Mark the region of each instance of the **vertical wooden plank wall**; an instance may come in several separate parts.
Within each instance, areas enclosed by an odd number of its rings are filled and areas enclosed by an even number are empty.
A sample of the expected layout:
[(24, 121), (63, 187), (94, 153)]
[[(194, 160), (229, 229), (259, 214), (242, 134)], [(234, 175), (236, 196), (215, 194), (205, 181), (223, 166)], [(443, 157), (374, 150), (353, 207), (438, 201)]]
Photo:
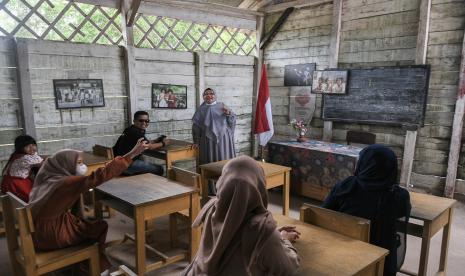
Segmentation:
[[(122, 57), (122, 50), (116, 46), (93, 45), (34, 40), (28, 40), (29, 56), (32, 91), (33, 108), (37, 137), (40, 153), (50, 154), (60, 149), (71, 148), (90, 151), (95, 144), (111, 146), (115, 141), (126, 125), (126, 101), (127, 97), (126, 88), (124, 64)], [(53, 86), (53, 79), (80, 79), (103, 79), (105, 107), (56, 110), (55, 101)]]
[[(298, 9), (293, 12), (267, 47), (264, 54), (264, 59), (268, 67), (268, 77), (270, 89), (270, 93), (275, 131), (274, 139), (277, 139), (295, 136), (295, 131), (288, 125), (289, 121), (289, 88), (284, 86), (284, 66), (288, 64), (317, 63), (317, 69), (324, 69), (329, 67), (329, 50), (333, 12), (333, 4), (326, 4), (315, 7)], [(309, 136), (321, 139), (323, 132), (323, 122), (321, 119), (321, 95), (317, 95), (317, 105)], [(273, 16), (267, 18), (265, 25), (265, 29), (269, 29), (273, 24)]]
[[(431, 65), (431, 75), (424, 128), (419, 128), (414, 153), (413, 170), (410, 180), (417, 188), (442, 195), (444, 188), (452, 126), (452, 121), (456, 99), (460, 61), (465, 24), (465, 2), (461, 0), (432, 0), (429, 29), (429, 37), (426, 49), (427, 58), (426, 63)], [(378, 66), (412, 65), (416, 62), (420, 15), (420, 0), (398, 0), (394, 1), (364, 0), (344, 0), (343, 4), (338, 66), (344, 68), (364, 68)], [(292, 14), (266, 50), (264, 55), (269, 67), (270, 92), (272, 99), (276, 139), (291, 137), (295, 136), (288, 126), (288, 88), (283, 86), (284, 65), (311, 62), (317, 62), (317, 69), (324, 69), (329, 67), (328, 61), (329, 41), (332, 24), (331, 19), (332, 3), (319, 6), (299, 9)], [(377, 142), (385, 144), (393, 148), (399, 157), (403, 157), (406, 135), (406, 130), (398, 127), (339, 123), (333, 123), (332, 141), (344, 142), (347, 130), (362, 130), (377, 134)], [(321, 97), (317, 97), (317, 112), (313, 120), (310, 136), (321, 139), (323, 126), (320, 113)], [(457, 178), (465, 179), (465, 162), (463, 146), (458, 167)], [(278, 13), (267, 16), (265, 29), (269, 29)], [(457, 181), (457, 190), (464, 191), (464, 181)]]
[(239, 154), (251, 154), (252, 144), (251, 130), (252, 114), (253, 81), (254, 69), (254, 58), (250, 56), (217, 55), (219, 54), (205, 53), (205, 87), (209, 87), (215, 90), (219, 102), (223, 102), (233, 110), (237, 114), (235, 137), (236, 152)]
[(0, 169), (3, 168), (13, 150), (13, 141), (16, 136), (22, 133), (21, 117), (20, 116), (21, 111), (20, 100), (17, 88), (16, 57), (13, 40), (0, 37), (0, 112), (1, 116), (0, 125)]
[[(191, 140), (191, 119), (196, 107), (196, 97), (195, 76), (194, 57), (192, 53), (149, 49), (135, 48), (135, 66), (136, 96), (137, 100), (136, 107), (137, 110), (144, 110), (148, 112), (150, 116), (151, 122), (147, 131), (148, 138), (153, 139), (163, 134), (173, 138)], [(166, 109), (152, 108), (151, 87), (152, 83), (183, 85), (187, 85), (187, 109)]]

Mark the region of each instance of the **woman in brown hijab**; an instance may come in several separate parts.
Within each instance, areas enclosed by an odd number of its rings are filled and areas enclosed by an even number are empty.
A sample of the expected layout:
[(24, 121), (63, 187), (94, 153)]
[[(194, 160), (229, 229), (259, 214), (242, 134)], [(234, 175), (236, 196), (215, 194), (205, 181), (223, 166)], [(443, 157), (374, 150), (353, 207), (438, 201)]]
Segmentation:
[[(146, 143), (141, 138), (133, 149), (127, 154), (121, 157), (117, 157), (104, 167), (96, 170), (86, 177), (87, 168), (82, 160), (82, 152), (68, 149), (59, 151), (46, 160), (37, 175), (30, 196), (30, 207), (33, 218), (35, 230), (33, 234), (34, 244), (37, 249), (45, 251), (63, 248), (90, 241), (98, 242), (101, 252), (103, 252), (108, 226), (106, 222), (102, 220), (91, 222), (86, 220), (71, 213), (70, 208), (80, 198), (80, 194), (103, 183), (120, 174), (131, 164), (132, 158), (142, 153), (146, 148)], [(107, 269), (109, 265), (105, 257), (101, 256), (101, 271)]]
[(278, 230), (276, 224), (267, 208), (267, 192), (265, 186), (265, 178), (263, 170), (254, 160), (246, 156), (242, 156), (229, 161), (223, 169), (222, 175), (217, 183), (217, 197), (209, 201), (203, 208), (194, 222), (193, 227), (198, 227), (203, 223), (203, 231), (198, 253), (193, 261), (182, 274), (187, 275), (231, 276), (252, 275), (257, 276), (264, 275), (294, 275), (299, 265), (299, 258), (291, 242), (298, 238), (299, 233), (292, 227), (286, 227)]

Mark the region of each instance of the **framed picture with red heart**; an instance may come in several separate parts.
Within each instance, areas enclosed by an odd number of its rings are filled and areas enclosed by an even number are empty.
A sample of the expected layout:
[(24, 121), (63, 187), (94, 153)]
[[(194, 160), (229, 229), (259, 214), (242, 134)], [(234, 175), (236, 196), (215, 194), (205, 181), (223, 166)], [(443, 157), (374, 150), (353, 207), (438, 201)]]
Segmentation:
[(311, 93), (311, 87), (309, 86), (303, 87), (305, 86), (294, 86), (290, 88), (289, 109), (289, 121), (293, 120), (302, 121), (309, 126), (314, 114), (316, 106), (316, 95)]
[(319, 94), (346, 94), (348, 86), (348, 70), (332, 69), (327, 70), (320, 70), (314, 71), (313, 76), (312, 89), (312, 93)]

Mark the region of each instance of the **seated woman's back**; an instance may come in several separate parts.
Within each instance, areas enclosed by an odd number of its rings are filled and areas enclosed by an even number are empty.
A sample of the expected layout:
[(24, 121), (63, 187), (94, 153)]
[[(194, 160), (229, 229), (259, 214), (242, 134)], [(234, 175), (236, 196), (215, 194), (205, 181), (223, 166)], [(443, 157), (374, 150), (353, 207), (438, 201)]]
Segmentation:
[(299, 262), (297, 254), (289, 240), (283, 239), (277, 229), (276, 223), (267, 209), (267, 192), (265, 188), (265, 179), (263, 169), (251, 157), (241, 156), (230, 161), (223, 169), (222, 175), (217, 183), (217, 197), (209, 201), (203, 208), (194, 223), (194, 227), (198, 227), (203, 223), (203, 231), (198, 253), (194, 260), (184, 272), (183, 275), (259, 275), (293, 275), (297, 269)]
[(370, 242), (374, 244), (390, 250), (390, 253), (386, 259), (384, 275), (395, 275), (396, 271), (403, 261), (403, 256), (405, 253), (405, 227), (400, 229), (403, 235), (397, 233), (396, 227), (396, 223), (399, 218), (403, 218), (406, 222), (410, 214), (411, 206), (408, 191), (402, 188), (397, 185), (397, 158), (393, 151), (386, 147), (381, 145), (371, 145), (361, 151), (354, 175), (337, 184), (331, 191), (323, 203), (323, 207), (368, 219), (371, 221), (370, 232)]

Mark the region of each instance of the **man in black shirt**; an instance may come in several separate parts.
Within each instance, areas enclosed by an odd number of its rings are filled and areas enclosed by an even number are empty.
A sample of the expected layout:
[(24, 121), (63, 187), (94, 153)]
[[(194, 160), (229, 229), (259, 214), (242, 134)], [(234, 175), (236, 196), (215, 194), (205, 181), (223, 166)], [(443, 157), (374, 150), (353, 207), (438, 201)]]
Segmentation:
[[(113, 148), (114, 156), (122, 156), (131, 150), (140, 138), (144, 138), (148, 142), (149, 142), (147, 150), (155, 150), (165, 146), (170, 141), (163, 135), (153, 141), (149, 141), (144, 135), (150, 121), (149, 118), (149, 114), (145, 111), (138, 111), (134, 114), (133, 125), (125, 129), (123, 133), (118, 139)], [(158, 175), (163, 175), (163, 167), (158, 165), (145, 162), (140, 155), (134, 158), (133, 157), (133, 162), (123, 174), (128, 175), (134, 175), (146, 173), (152, 173)]]

